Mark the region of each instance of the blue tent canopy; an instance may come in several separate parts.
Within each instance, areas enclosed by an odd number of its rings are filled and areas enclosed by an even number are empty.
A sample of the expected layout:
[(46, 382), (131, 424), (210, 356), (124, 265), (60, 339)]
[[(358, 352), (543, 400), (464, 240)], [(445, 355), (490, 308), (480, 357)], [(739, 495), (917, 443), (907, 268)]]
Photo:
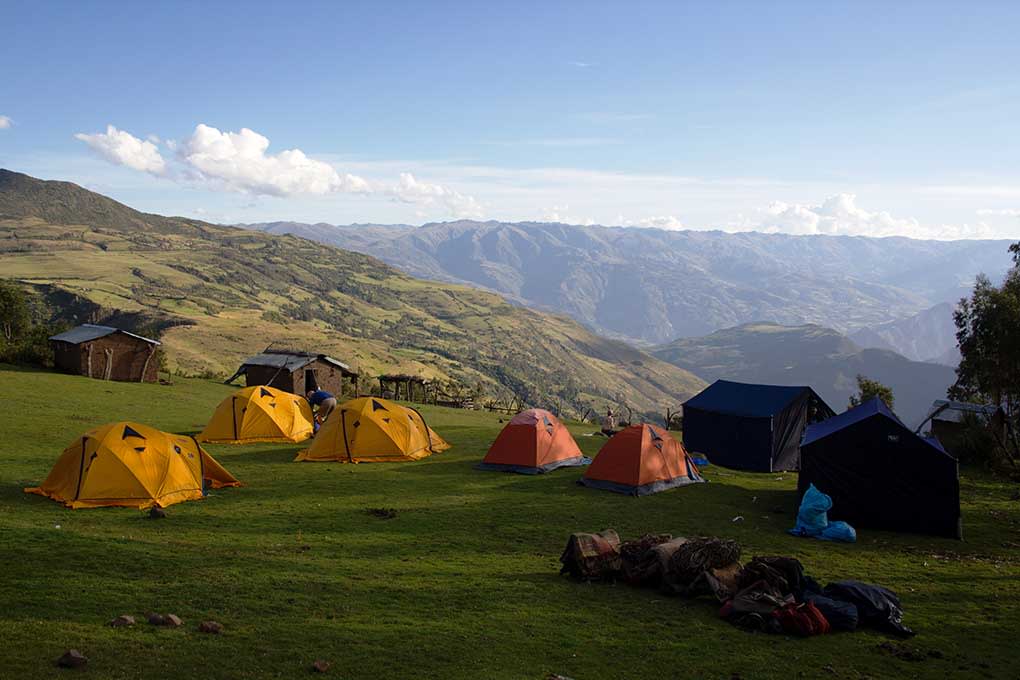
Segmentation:
[(718, 380), (684, 404), (684, 442), (690, 451), (706, 455), (713, 464), (740, 469), (759, 471), (795, 470), (799, 465), (799, 450), (802, 434), (809, 423), (834, 415), (832, 410), (810, 387), (751, 384)]
[(860, 405), (807, 429), (801, 445), (801, 466), (797, 489), (803, 495), (812, 484), (833, 499), (833, 509), (829, 517), (846, 521), (856, 526), (925, 533), (959, 538), (961, 534), (959, 499), (958, 465), (935, 438), (924, 438), (910, 431), (880, 398), (875, 397)]
[(689, 407), (725, 414), (751, 417), (766, 417), (775, 415), (781, 412), (794, 401), (808, 393), (814, 394), (809, 386), (782, 386), (744, 383), (722, 380), (717, 380), (699, 394), (693, 397), (684, 404), (685, 409)]
[[(910, 430), (879, 397), (873, 397), (867, 401), (838, 415), (821, 422), (809, 426), (805, 432), (801, 446), (805, 446), (860, 422), (877, 415), (887, 418), (906, 430)], [(936, 437), (921, 437), (917, 435), (913, 435), (941, 453), (948, 455), (941, 443)]]

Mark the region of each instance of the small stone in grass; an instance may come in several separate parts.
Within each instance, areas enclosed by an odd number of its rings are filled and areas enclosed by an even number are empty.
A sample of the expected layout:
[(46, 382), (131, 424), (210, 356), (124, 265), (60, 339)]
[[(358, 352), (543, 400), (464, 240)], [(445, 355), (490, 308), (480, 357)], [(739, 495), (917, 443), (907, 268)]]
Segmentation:
[(165, 618), (163, 615), (156, 613), (151, 613), (146, 616), (148, 621), (151, 625), (160, 626), (165, 625)]
[(183, 621), (177, 616), (173, 614), (168, 614), (164, 617), (164, 621), (163, 625), (170, 627), (178, 627), (183, 625)]
[(331, 663), (325, 660), (320, 659), (313, 662), (311, 668), (313, 672), (321, 673), (325, 673), (331, 668)]
[(150, 519), (159, 519), (166, 518), (167, 514), (165, 510), (157, 506), (154, 506), (150, 509), (149, 516)]
[(205, 633), (216, 634), (222, 633), (223, 627), (219, 622), (209, 620), (201, 622), (198, 628), (199, 632)]
[(109, 622), (109, 626), (114, 627), (134, 626), (136, 622), (133, 616), (125, 614), (126, 615), (121, 615), (113, 619)]
[(87, 664), (88, 660), (80, 651), (73, 649), (68, 649), (57, 661), (57, 666), (65, 668), (82, 668)]

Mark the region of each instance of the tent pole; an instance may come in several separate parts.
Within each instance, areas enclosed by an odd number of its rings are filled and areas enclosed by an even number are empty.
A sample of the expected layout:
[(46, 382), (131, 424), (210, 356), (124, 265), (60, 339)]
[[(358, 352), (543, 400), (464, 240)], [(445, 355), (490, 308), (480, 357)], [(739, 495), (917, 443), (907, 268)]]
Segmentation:
[(232, 411), (233, 429), (234, 439), (237, 440), (238, 438), (237, 420), (236, 407), (236, 397), (232, 395), (231, 399), (232, 403)]
[(80, 464), (78, 481), (76, 489), (75, 500), (78, 500), (80, 493), (80, 488), (81, 488), (84, 465), (86, 450), (87, 437), (82, 437), (82, 448)]
[(341, 419), (342, 428), (342, 433), (344, 440), (345, 445), (345, 449), (348, 458), (348, 462), (353, 462), (348, 440), (347, 436), (346, 427), (345, 410), (341, 409), (339, 414)]
[(206, 495), (204, 472), (204, 462), (203, 451), (197, 440), (193, 435), (189, 435), (196, 447), (198, 453), (200, 465), (200, 470), (199, 487), (204, 498)]

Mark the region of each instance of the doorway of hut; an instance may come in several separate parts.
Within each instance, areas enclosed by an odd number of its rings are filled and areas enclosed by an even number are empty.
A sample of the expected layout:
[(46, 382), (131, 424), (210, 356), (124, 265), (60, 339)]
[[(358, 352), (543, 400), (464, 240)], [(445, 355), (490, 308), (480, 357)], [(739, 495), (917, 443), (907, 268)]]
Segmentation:
[(319, 389), (315, 374), (315, 369), (305, 369), (305, 392), (312, 390), (317, 390)]

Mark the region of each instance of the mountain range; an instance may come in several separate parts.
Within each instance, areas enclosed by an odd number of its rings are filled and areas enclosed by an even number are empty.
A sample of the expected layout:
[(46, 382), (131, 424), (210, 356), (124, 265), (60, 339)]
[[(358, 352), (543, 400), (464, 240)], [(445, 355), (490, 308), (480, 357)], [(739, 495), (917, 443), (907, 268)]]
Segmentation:
[(747, 382), (787, 385), (810, 385), (837, 413), (845, 410), (851, 395), (857, 392), (856, 376), (861, 375), (881, 381), (893, 390), (896, 413), (911, 427), (921, 422), (934, 399), (944, 398), (948, 387), (955, 381), (955, 372), (950, 366), (913, 361), (893, 351), (882, 349), (864, 349), (837, 331), (816, 325), (784, 326), (771, 323), (752, 323), (717, 331), (704, 337), (679, 339), (653, 349), (652, 354), (710, 381), (721, 378)]
[[(1006, 241), (928, 241), (896, 237), (798, 236), (749, 232), (681, 231), (627, 227), (575, 226), (555, 223), (462, 221), (422, 225), (338, 225), (277, 222), (238, 226), (278, 234), (291, 234), (370, 254), (414, 276), (440, 281), (464, 283), (500, 293), (520, 304), (567, 314), (600, 334), (638, 344), (658, 344), (761, 320), (790, 325), (813, 323), (847, 333), (905, 319), (945, 302), (954, 302), (967, 293), (976, 274), (983, 272), (997, 280), (1010, 267)], [(937, 342), (920, 340), (922, 345), (953, 342), (951, 333)], [(894, 332), (875, 330), (889, 345)]]
[(960, 356), (955, 335), (956, 329), (953, 317), (954, 306), (946, 301), (909, 317), (891, 321), (871, 327), (859, 329), (849, 335), (850, 339), (863, 347), (893, 350), (910, 359), (939, 363), (955, 367), (959, 362)]
[(99, 322), (114, 319), (129, 330), (160, 335), (169, 369), (183, 374), (227, 377), (243, 359), (271, 344), (325, 352), (353, 364), (367, 379), (386, 371), (418, 374), (485, 396), (503, 398), (515, 396), (530, 404), (557, 407), (573, 415), (589, 407), (601, 410), (608, 403), (631, 406), (636, 413), (654, 416), (702, 388), (705, 382), (690, 373), (621, 342), (600, 337), (571, 318), (508, 303), (502, 296), (469, 286), (420, 281), (372, 257), (299, 238), (251, 231), (182, 218), (146, 214), (68, 182), (46, 181), (0, 169), (0, 271), (45, 300), (64, 320)]

